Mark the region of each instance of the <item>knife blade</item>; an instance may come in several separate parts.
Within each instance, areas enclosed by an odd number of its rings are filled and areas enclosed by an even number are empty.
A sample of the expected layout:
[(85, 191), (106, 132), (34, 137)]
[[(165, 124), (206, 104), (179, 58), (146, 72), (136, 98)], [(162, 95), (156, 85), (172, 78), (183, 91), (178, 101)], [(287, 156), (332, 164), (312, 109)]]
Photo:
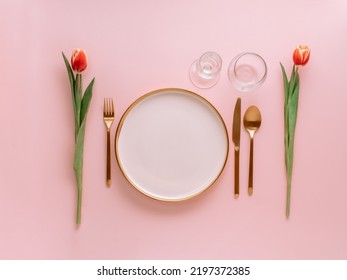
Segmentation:
[(234, 175), (234, 196), (238, 198), (239, 192), (239, 159), (240, 143), (241, 123), (241, 98), (238, 98), (234, 109), (233, 122), (232, 139), (234, 143), (235, 158)]

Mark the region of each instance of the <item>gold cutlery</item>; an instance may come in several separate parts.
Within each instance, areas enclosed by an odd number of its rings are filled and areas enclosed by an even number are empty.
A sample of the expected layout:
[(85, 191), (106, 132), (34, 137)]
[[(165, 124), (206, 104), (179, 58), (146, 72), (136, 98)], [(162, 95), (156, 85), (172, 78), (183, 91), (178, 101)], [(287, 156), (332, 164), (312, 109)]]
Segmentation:
[(110, 131), (112, 124), (114, 120), (114, 110), (113, 99), (111, 98), (104, 98), (104, 105), (103, 116), (104, 120), (107, 130), (107, 159), (106, 178), (106, 183), (109, 188), (111, 185), (111, 171), (110, 152)]
[(232, 139), (234, 143), (235, 158), (234, 175), (234, 196), (238, 198), (239, 192), (239, 161), (240, 141), (240, 137), (241, 117), (241, 98), (238, 98), (234, 109), (233, 124)]
[(247, 130), (250, 136), (250, 151), (249, 168), (249, 172), (248, 191), (249, 195), (252, 195), (253, 191), (253, 140), (255, 132), (258, 130), (261, 125), (261, 114), (259, 110), (256, 106), (251, 106), (246, 110), (243, 121), (245, 129)]

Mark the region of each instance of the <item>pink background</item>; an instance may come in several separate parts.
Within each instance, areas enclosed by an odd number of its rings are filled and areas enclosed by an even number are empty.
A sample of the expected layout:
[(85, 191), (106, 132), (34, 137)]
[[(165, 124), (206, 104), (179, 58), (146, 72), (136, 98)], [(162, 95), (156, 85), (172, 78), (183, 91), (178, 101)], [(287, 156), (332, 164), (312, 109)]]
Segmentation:
[[(258, 1), (189, 1), (185, 0), (167, 1), (85, 1), (4, 0), (0, 2), (0, 87), (0, 259), (347, 259), (347, 136), (346, 123), (347, 37), (347, 4), (346, 0)], [(103, 98), (109, 96), (115, 99), (116, 119), (112, 132), (113, 139), (120, 116), (136, 98), (158, 88), (179, 87), (194, 91), (208, 99), (221, 113), (231, 134), (233, 108), (238, 94), (227, 80), (227, 67), (233, 57), (244, 50), (260, 53), (268, 63), (268, 76), (263, 86), (255, 92), (242, 95), (242, 113), (253, 103), (261, 109), (264, 122), (255, 139), (255, 192), (251, 198), (247, 194), (249, 137), (243, 129), (241, 136), (241, 196), (236, 201), (233, 196), (233, 153), (232, 144), (226, 168), (218, 180), (207, 192), (191, 200), (179, 203), (165, 203), (149, 199), (135, 190), (125, 179), (117, 166), (112, 146), (112, 187), (107, 189), (105, 183), (106, 133), (102, 117)], [(72, 103), (67, 75), (61, 52), (69, 56), (74, 48), (83, 48), (88, 52), (89, 66), (83, 77), (85, 86), (95, 76), (94, 95), (88, 117), (85, 146), (83, 215), (80, 229), (75, 224), (76, 187), (72, 164), (74, 145), (74, 127)], [(291, 220), (285, 219), (285, 180), (283, 125), (283, 88), (279, 61), (290, 71), (292, 52), (298, 43), (308, 44), (312, 49), (311, 61), (301, 72), (301, 87), (295, 151)], [(208, 50), (219, 52), (224, 62), (219, 83), (211, 89), (201, 90), (192, 85), (188, 76), (188, 70), (193, 60)]]

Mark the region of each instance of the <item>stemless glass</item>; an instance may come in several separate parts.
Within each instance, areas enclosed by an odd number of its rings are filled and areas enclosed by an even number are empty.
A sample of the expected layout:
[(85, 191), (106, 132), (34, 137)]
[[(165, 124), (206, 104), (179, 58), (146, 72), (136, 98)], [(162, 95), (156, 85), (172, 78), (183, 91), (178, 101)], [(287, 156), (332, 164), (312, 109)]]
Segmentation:
[(229, 66), (228, 71), (228, 76), (230, 81), (237, 90), (241, 92), (248, 92), (252, 91), (262, 84), (265, 80), (267, 75), (267, 68), (265, 60), (258, 54), (249, 52), (245, 52), (238, 55), (232, 60)]
[(194, 61), (190, 69), (190, 79), (194, 85), (200, 88), (209, 88), (213, 86), (218, 82), (222, 65), (222, 59), (217, 53), (213, 52), (205, 52), (198, 60)]

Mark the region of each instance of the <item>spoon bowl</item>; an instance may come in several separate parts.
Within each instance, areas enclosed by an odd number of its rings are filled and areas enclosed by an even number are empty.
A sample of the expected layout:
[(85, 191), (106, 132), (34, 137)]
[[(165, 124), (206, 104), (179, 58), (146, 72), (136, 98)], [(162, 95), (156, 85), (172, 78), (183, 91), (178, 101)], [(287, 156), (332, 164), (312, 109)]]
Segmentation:
[(250, 153), (249, 170), (249, 174), (248, 191), (249, 195), (253, 195), (253, 143), (253, 139), (256, 131), (260, 128), (261, 124), (261, 114), (259, 110), (256, 106), (251, 106), (246, 110), (243, 121), (245, 129), (247, 130), (250, 136), (251, 141), (250, 142)]

